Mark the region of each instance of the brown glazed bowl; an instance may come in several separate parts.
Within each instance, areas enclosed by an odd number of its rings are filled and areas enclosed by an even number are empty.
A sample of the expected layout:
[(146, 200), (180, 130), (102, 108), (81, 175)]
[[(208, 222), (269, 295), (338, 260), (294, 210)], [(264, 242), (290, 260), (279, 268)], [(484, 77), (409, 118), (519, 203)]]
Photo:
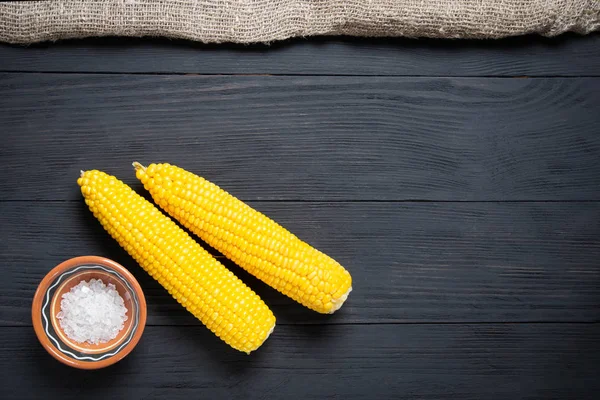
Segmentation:
[[(55, 358), (63, 363), (76, 368), (85, 369), (99, 369), (113, 364), (119, 361), (129, 354), (140, 340), (146, 323), (146, 304), (143, 292), (139, 284), (132, 274), (119, 264), (111, 260), (95, 256), (83, 256), (66, 260), (51, 270), (42, 280), (34, 296), (32, 308), (32, 321), (37, 337), (45, 349)], [(64, 333), (56, 316), (60, 310), (61, 296), (83, 280), (88, 281), (93, 278), (102, 280), (106, 284), (113, 283), (119, 293), (124, 300), (128, 319), (116, 338), (108, 342), (98, 344), (78, 343), (68, 338)]]

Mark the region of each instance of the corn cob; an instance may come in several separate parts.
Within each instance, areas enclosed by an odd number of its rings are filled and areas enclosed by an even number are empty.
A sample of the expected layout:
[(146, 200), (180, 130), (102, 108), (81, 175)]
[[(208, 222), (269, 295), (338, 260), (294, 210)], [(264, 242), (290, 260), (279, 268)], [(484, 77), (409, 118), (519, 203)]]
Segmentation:
[(287, 230), (270, 219), (212, 183), (181, 168), (167, 164), (151, 164), (146, 168), (135, 162), (136, 176), (150, 193), (157, 204), (173, 217), (210, 245), (243, 268), (269, 285), (307, 307), (321, 313), (332, 313), (341, 307), (351, 290), (352, 279), (349, 273), (338, 262), (302, 241)]
[(268, 337), (275, 325), (275, 317), (269, 308), (255, 293), (189, 236), (185, 231), (153, 205), (116, 178), (99, 170), (82, 172), (78, 182), (87, 205), (108, 233), (156, 280), (182, 305), (214, 333), (233, 348), (248, 353), (258, 348)]

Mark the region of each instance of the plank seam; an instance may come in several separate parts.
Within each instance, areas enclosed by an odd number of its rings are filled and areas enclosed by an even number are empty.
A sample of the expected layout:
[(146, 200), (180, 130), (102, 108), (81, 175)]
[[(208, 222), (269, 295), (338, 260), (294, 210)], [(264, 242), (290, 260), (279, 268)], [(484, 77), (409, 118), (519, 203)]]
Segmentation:
[[(499, 203), (599, 203), (600, 199), (589, 199), (575, 200), (571, 199), (559, 200), (529, 200), (525, 199), (517, 200), (439, 200), (417, 199), (393, 199), (389, 200), (373, 199), (334, 199), (330, 200), (318, 199), (248, 199), (240, 198), (243, 202), (262, 203), (311, 203), (315, 204), (362, 203), (381, 203), (385, 204), (406, 203), (433, 203), (456, 204), (476, 204)], [(0, 204), (5, 203), (78, 203), (84, 201), (81, 199), (0, 199)]]
[(71, 74), (76, 75), (127, 75), (154, 76), (166, 76), (215, 77), (318, 77), (364, 77), (383, 78), (387, 77), (398, 78), (479, 78), (483, 79), (487, 78), (508, 79), (547, 79), (551, 78), (570, 79), (581, 79), (600, 78), (600, 75), (514, 75), (429, 75), (407, 74), (348, 74), (288, 73), (281, 74), (277, 73), (200, 73), (178, 72), (140, 72), (106, 71), (67, 71), (51, 70), (45, 71), (0, 69), (0, 73), (13, 74), (54, 74), (67, 75)]
[[(501, 325), (505, 326), (510, 325), (549, 325), (553, 324), (560, 325), (568, 324), (595, 325), (600, 325), (600, 319), (591, 321), (545, 321), (454, 321), (442, 322), (428, 321), (406, 322), (366, 322), (326, 323), (278, 323), (277, 326), (383, 326), (406, 325), (469, 325)], [(197, 324), (146, 324), (146, 327), (204, 327), (199, 323)], [(0, 328), (32, 328), (32, 325), (0, 325)]]

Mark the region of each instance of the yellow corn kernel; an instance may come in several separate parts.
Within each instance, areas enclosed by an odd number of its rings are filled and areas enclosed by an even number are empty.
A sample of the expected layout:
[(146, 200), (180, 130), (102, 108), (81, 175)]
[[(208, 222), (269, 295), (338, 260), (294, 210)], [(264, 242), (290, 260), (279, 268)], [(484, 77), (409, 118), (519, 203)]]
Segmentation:
[(275, 316), (259, 297), (230, 271), (204, 249), (174, 222), (153, 205), (116, 178), (100, 171), (83, 171), (77, 182), (89, 208), (105, 229), (149, 274), (171, 293), (173, 297), (215, 334), (233, 348), (248, 353), (257, 349), (267, 338), (275, 326)]
[[(307, 307), (321, 313), (332, 313), (341, 307), (352, 289), (352, 276), (338, 262), (307, 244), (267, 217), (207, 180), (178, 167), (167, 164), (151, 164), (147, 168), (135, 162), (136, 175), (158, 204), (168, 213), (210, 245), (262, 281)], [(182, 205), (186, 212), (182, 213)]]

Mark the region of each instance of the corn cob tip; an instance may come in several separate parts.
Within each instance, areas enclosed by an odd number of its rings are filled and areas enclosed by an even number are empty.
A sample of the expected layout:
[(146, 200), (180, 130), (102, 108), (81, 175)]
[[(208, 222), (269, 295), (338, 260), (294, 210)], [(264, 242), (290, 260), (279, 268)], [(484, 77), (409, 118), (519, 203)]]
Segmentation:
[(83, 170), (80, 170), (80, 177), (83, 177), (85, 173)]
[(274, 322), (273, 325), (267, 333), (263, 341), (258, 344), (258, 346), (257, 346), (251, 350), (244, 352), (248, 355), (249, 355), (254, 351), (261, 347), (264, 342), (269, 338), (271, 334), (274, 330), (276, 325)]
[(147, 168), (140, 163), (136, 161), (135, 160), (132, 164), (132, 165), (136, 171), (140, 170), (145, 171), (146, 169)]
[(352, 290), (351, 286), (341, 297), (336, 300), (332, 300), (332, 304), (333, 306), (330, 312), (328, 313), (333, 314), (335, 311), (339, 310), (347, 299), (349, 295)]

